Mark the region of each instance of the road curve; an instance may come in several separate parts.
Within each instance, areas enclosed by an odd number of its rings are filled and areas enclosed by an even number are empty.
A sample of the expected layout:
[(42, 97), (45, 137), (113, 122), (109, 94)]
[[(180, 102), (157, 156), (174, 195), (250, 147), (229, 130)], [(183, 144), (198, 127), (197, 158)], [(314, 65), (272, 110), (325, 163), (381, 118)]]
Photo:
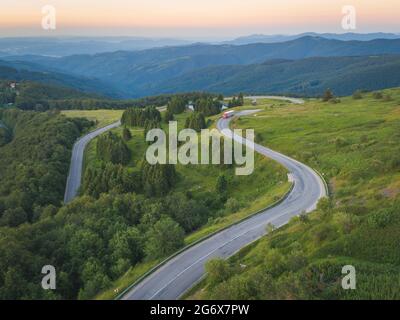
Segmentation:
[[(176, 256), (163, 265), (123, 295), (122, 300), (150, 300), (177, 299), (205, 275), (205, 263), (214, 257), (228, 258), (245, 246), (266, 234), (266, 226), (270, 223), (277, 227), (284, 225), (294, 216), (298, 215), (304, 211), (309, 212), (315, 208), (320, 198), (327, 196), (324, 183), (318, 174), (307, 166), (293, 159), (255, 143), (253, 148), (258, 152), (279, 162), (289, 170), (295, 186), (285, 200), (275, 207), (266, 210), (238, 224), (232, 226), (189, 248)], [(232, 119), (220, 119), (217, 124), (217, 128), (225, 134), (242, 143), (247, 143), (241, 136), (235, 136), (229, 129), (229, 123)], [(237, 115), (247, 115), (256, 112), (254, 109), (237, 113)]]
[(64, 203), (68, 203), (73, 200), (76, 196), (78, 192), (81, 182), (82, 171), (83, 165), (83, 161), (84, 151), (88, 143), (93, 139), (99, 135), (109, 130), (120, 126), (121, 122), (119, 121), (93, 131), (86, 135), (78, 139), (75, 143), (73, 147), (70, 165), (69, 174), (67, 180), (66, 188), (64, 198)]
[(264, 95), (262, 96), (246, 96), (243, 98), (248, 99), (268, 99), (277, 100), (288, 101), (295, 104), (301, 104), (305, 101), (299, 98), (294, 98), (283, 96), (272, 96)]

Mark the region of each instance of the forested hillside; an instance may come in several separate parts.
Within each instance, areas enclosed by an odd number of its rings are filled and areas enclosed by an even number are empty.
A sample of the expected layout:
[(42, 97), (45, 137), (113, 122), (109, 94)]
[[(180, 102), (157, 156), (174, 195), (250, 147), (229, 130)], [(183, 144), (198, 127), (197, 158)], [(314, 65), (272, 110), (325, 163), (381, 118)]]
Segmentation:
[(338, 95), (350, 95), (356, 90), (374, 90), (400, 86), (400, 55), (387, 56), (357, 57), (335, 57), (323, 58), (319, 57), (296, 60), (286, 60), (282, 59), (266, 61), (266, 63), (242, 66), (236, 65), (209, 67), (185, 74), (177, 78), (171, 79), (166, 83), (160, 83), (157, 89), (160, 92), (171, 92), (183, 90), (204, 90), (212, 92), (220, 92), (230, 95), (241, 91), (250, 94), (261, 94), (265, 93), (307, 96), (321, 96), (326, 88), (331, 88)]
[(118, 98), (122, 95), (119, 91), (108, 84), (103, 83), (102, 81), (84, 76), (76, 76), (65, 73), (55, 71), (32, 63), (20, 61), (6, 61), (0, 60), (0, 79), (3, 79), (11, 81), (31, 81), (40, 83), (46, 85), (57, 86), (64, 87), (84, 92), (88, 95), (106, 96)]
[[(286, 174), (283, 168), (266, 159), (256, 158), (257, 179), (250, 177), (235, 177), (233, 166), (225, 165), (194, 167), (167, 165), (150, 166), (143, 158), (148, 145), (145, 140), (144, 131), (149, 119), (155, 126), (165, 126), (163, 119), (155, 107), (150, 107), (138, 113), (133, 108), (125, 112), (126, 128), (118, 128), (90, 143), (86, 156), (85, 171), (80, 197), (64, 207), (62, 202), (72, 143), (94, 123), (78, 118), (66, 118), (55, 111), (39, 112), (14, 110), (0, 110), (1, 128), (5, 133), (0, 150), (0, 299), (91, 299), (104, 290), (107, 296), (115, 296), (115, 282), (120, 290), (131, 283), (132, 275), (138, 274), (139, 270), (146, 270), (184, 245), (242, 218), (276, 200), (287, 191)], [(57, 273), (57, 290), (47, 292), (41, 288), (42, 267), (49, 264), (55, 266)], [(181, 108), (174, 108), (193, 96), (189, 95), (170, 98), (169, 108), (182, 128), (190, 115)], [(255, 192), (249, 193), (254, 185), (258, 186)], [(137, 123), (136, 114), (142, 119)]]
[(24, 110), (31, 110), (42, 111), (51, 109), (64, 110), (84, 110), (107, 109), (124, 109), (132, 107), (140, 107), (153, 106), (157, 107), (166, 106), (173, 97), (180, 97), (184, 102), (195, 101), (202, 98), (214, 97), (217, 95), (199, 91), (174, 94), (163, 94), (135, 99), (123, 100), (116, 100), (102, 97), (62, 86), (46, 84), (25, 80), (18, 82), (12, 80), (2, 79), (0, 75), (0, 108), (4, 105), (11, 105)]
[(84, 119), (67, 119), (55, 113), (46, 113), (24, 112), (16, 110), (5, 110), (0, 112), (0, 119), (5, 126), (0, 152), (0, 225), (16, 227), (25, 222), (36, 222), (40, 217), (41, 211), (48, 205), (59, 206), (63, 198), (64, 186), (69, 166), (70, 152), (73, 143), (78, 136), (92, 124)]
[[(25, 299), (53, 298), (60, 295), (50, 293), (41, 289), (40, 282), (41, 275), (40, 270), (44, 265), (53, 263), (58, 266), (60, 259), (65, 259), (66, 255), (63, 245), (63, 236), (57, 228), (59, 225), (54, 217), (62, 202), (71, 153), (72, 143), (93, 124), (84, 119), (68, 119), (54, 112), (41, 113), (35, 112), (25, 112), (17, 110), (0, 110), (0, 122), (9, 136), (0, 146), (0, 299)], [(74, 279), (68, 277), (62, 271), (58, 280), (65, 284), (64, 291), (73, 286)]]
[[(270, 73), (263, 73), (263, 78), (251, 78), (255, 66), (243, 70), (241, 66), (254, 64), (259, 65), (266, 61), (279, 59), (298, 60), (315, 57), (324, 57), (329, 58), (358, 56), (363, 57), (368, 61), (368, 56), (395, 54), (400, 54), (400, 39), (377, 39), (369, 41), (343, 41), (307, 36), (295, 40), (278, 43), (256, 43), (238, 46), (234, 45), (223, 45), (197, 44), (184, 46), (157, 48), (133, 52), (121, 51), (91, 55), (76, 55), (59, 58), (36, 56), (24, 56), (17, 58), (46, 71), (66, 73), (76, 77), (88, 77), (100, 80), (119, 92), (126, 98), (134, 98), (159, 94), (163, 92), (179, 92), (188, 91), (186, 82), (198, 84), (198, 78), (203, 81), (202, 86), (195, 86), (197, 90), (207, 90), (208, 86), (212, 91), (229, 94), (249, 91), (263, 93), (280, 92), (299, 92), (292, 87), (302, 87), (302, 81), (308, 82), (331, 77), (331, 70), (310, 74), (303, 79), (296, 79), (297, 72), (291, 74), (292, 81), (275, 82), (278, 87), (264, 85)], [(232, 66), (246, 72), (238, 76), (234, 83), (230, 83), (226, 77), (232, 74)], [(217, 77), (211, 73), (210, 82), (205, 81), (204, 75), (214, 67), (218, 67), (219, 72)], [(321, 82), (321, 87), (311, 88), (316, 89), (310, 93), (321, 93), (324, 89)], [(330, 65), (334, 64), (336, 60), (326, 59), (326, 63)], [(262, 84), (248, 80), (263, 80)], [(221, 85), (217, 88), (213, 86), (216, 82)], [(198, 71), (210, 67), (203, 73)], [(270, 76), (275, 77), (280, 74), (274, 73)], [(224, 67), (228, 68), (227, 73), (223, 71)], [(340, 59), (337, 68), (341, 68)], [(260, 88), (267, 91), (260, 92)], [(352, 69), (357, 71), (358, 66)]]

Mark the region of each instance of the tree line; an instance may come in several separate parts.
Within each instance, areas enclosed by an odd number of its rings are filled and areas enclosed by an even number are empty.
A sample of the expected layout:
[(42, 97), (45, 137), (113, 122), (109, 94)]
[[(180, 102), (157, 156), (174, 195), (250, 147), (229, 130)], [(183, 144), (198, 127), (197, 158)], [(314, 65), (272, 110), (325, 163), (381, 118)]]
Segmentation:
[(189, 128), (198, 131), (207, 127), (206, 121), (204, 116), (203, 113), (197, 112), (193, 112), (190, 116), (186, 118), (185, 124), (185, 128)]
[(107, 134), (101, 135), (97, 138), (96, 149), (96, 153), (98, 158), (104, 161), (113, 163), (114, 164), (121, 164), (126, 165), (129, 161), (131, 156), (130, 151), (128, 147), (121, 137), (109, 131)]
[(130, 126), (135, 126), (144, 127), (146, 123), (146, 121), (152, 121), (157, 123), (161, 122), (161, 115), (159, 111), (154, 107), (148, 107), (144, 108), (130, 108), (124, 111), (123, 116), (122, 114), (121, 122), (123, 125)]

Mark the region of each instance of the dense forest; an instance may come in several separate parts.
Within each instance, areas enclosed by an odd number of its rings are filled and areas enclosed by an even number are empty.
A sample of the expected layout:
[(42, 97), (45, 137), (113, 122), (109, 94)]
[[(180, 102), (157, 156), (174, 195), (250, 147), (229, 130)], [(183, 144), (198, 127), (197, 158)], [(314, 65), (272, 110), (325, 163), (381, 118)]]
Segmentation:
[(70, 151), (75, 140), (83, 131), (91, 125), (89, 121), (82, 119), (68, 119), (56, 113), (50, 112), (46, 113), (26, 112), (15, 110), (2, 110), (0, 114), (0, 118), (7, 128), (1, 130), (6, 132), (0, 151), (0, 181), (0, 225), (16, 227), (25, 222), (35, 222), (39, 217), (42, 209), (49, 205), (59, 205), (63, 197), (66, 177), (68, 171), (70, 156)]
[[(14, 299), (91, 298), (102, 289), (108, 287), (111, 281), (122, 275), (130, 266), (149, 256), (153, 259), (167, 255), (183, 245), (183, 236), (207, 220), (208, 209), (206, 205), (183, 194), (167, 195), (175, 178), (174, 167), (151, 167), (144, 169), (142, 177), (119, 164), (112, 164), (112, 158), (101, 160), (104, 164), (98, 169), (87, 168), (83, 188), (88, 195), (79, 198), (67, 206), (61, 207), (72, 144), (78, 136), (93, 123), (80, 119), (68, 119), (55, 112), (40, 112), (5, 110), (0, 113), (1, 122), (13, 132), (12, 139), (1, 148), (0, 171), (1, 180), (0, 191), (0, 299)], [(41, 268), (48, 264), (55, 265), (57, 272), (57, 290), (49, 292), (41, 289)], [(121, 138), (107, 133), (98, 145), (106, 154), (109, 140)], [(164, 194), (163, 198), (150, 198), (158, 194)], [(168, 184), (162, 184), (162, 176)]]
[[(66, 225), (58, 223), (54, 217), (62, 202), (71, 153), (72, 145), (77, 138), (93, 124), (86, 119), (68, 119), (55, 112), (27, 112), (16, 110), (0, 110), (0, 121), (7, 129), (10, 136), (0, 149), (0, 299), (43, 298), (51, 298), (56, 296), (41, 289), (40, 282), (42, 265), (53, 264), (59, 265), (58, 258), (66, 259), (64, 243), (61, 229)], [(66, 282), (68, 288), (75, 280), (66, 278), (66, 269), (59, 276), (60, 283)]]
[(214, 97), (212, 94), (200, 92), (192, 92), (172, 95), (168, 94), (125, 100), (116, 100), (103, 97), (99, 95), (84, 92), (71, 88), (53, 84), (48, 84), (31, 81), (23, 81), (17, 82), (10, 80), (0, 79), (0, 107), (3, 105), (12, 104), (23, 110), (30, 110), (43, 111), (51, 109), (65, 110), (78, 109), (90, 110), (101, 109), (125, 109), (133, 107), (144, 108), (148, 106), (153, 106), (157, 107), (166, 106), (171, 100), (178, 99), (185, 102), (192, 101), (196, 101), (200, 99)]

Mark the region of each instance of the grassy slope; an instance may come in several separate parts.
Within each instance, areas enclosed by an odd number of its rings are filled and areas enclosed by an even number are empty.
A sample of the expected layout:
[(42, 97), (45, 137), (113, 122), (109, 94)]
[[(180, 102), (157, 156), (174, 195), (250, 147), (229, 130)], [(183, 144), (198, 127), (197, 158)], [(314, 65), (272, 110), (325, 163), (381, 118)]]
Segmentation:
[(60, 112), (68, 117), (82, 117), (96, 122), (96, 129), (118, 121), (121, 117), (124, 110), (113, 110), (101, 109), (99, 110), (65, 110)]
[[(180, 179), (173, 191), (190, 191), (194, 193), (210, 191), (214, 191), (218, 175), (222, 172), (228, 177), (229, 185), (228, 195), (239, 201), (242, 205), (241, 209), (228, 215), (214, 219), (197, 231), (188, 235), (185, 240), (186, 245), (192, 243), (200, 238), (229, 225), (263, 208), (276, 201), (286, 193), (290, 186), (287, 180), (285, 169), (276, 163), (259, 155), (255, 155), (255, 169), (253, 174), (249, 176), (235, 176), (233, 169), (223, 169), (218, 166), (208, 165), (176, 165)], [(141, 263), (133, 267), (122, 277), (114, 283), (113, 288), (100, 294), (97, 298), (102, 299), (110, 299), (116, 295), (115, 289), (122, 290), (159, 262), (158, 260)], [(143, 128), (130, 128), (133, 138), (127, 143), (132, 152), (132, 159), (129, 166), (133, 170), (139, 170), (146, 148), (143, 136)], [(96, 111), (72, 111), (74, 116), (92, 117), (101, 120), (103, 124), (115, 121), (117, 114), (112, 110), (98, 110)], [(92, 140), (85, 152), (85, 167), (89, 165), (94, 166), (101, 164), (96, 157), (96, 140)], [(183, 127), (187, 114), (177, 115), (178, 130)], [(112, 130), (116, 133), (121, 134), (122, 128)], [(112, 117), (112, 121), (107, 118), (108, 114)], [(219, 117), (212, 117), (212, 122)]]
[[(205, 280), (189, 298), (260, 299), (279, 299), (352, 298), (357, 299), (400, 298), (400, 252), (397, 247), (400, 240), (400, 212), (398, 203), (400, 192), (400, 88), (384, 91), (392, 96), (391, 101), (377, 100), (367, 93), (362, 100), (343, 98), (340, 104), (326, 103), (315, 100), (308, 101), (302, 106), (287, 105), (268, 108), (254, 116), (240, 118), (233, 125), (242, 128), (255, 128), (258, 142), (289, 155), (317, 169), (324, 174), (330, 185), (332, 202), (321, 205), (305, 219), (295, 218), (285, 227), (270, 234), (230, 259), (228, 275), (224, 280)], [(341, 287), (342, 267), (348, 264), (355, 266), (357, 274), (357, 290), (344, 291)]]

